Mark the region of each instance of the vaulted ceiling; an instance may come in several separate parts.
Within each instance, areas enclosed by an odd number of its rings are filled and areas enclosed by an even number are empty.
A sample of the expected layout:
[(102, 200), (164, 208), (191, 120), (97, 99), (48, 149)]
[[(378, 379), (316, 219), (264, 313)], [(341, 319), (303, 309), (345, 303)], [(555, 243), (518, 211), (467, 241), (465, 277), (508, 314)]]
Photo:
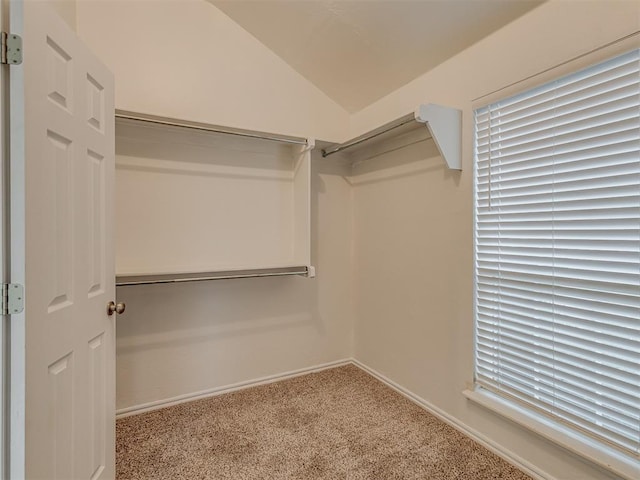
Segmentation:
[(545, 0), (315, 0), (208, 0), (221, 10), (339, 104), (351, 112), (357, 111), (414, 79), (540, 4)]

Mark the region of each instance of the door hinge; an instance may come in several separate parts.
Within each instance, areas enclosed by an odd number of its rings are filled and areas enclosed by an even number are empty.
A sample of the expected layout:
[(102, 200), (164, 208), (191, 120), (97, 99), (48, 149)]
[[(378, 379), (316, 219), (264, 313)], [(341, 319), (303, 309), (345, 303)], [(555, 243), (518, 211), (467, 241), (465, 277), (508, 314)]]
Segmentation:
[(20, 284), (14, 283), (10, 284), (1, 284), (1, 291), (0, 308), (3, 315), (9, 315), (21, 313), (24, 309), (24, 287)]
[(0, 62), (1, 64), (16, 65), (21, 64), (23, 60), (23, 56), (22, 39), (19, 35), (2, 32), (0, 33), (1, 39)]

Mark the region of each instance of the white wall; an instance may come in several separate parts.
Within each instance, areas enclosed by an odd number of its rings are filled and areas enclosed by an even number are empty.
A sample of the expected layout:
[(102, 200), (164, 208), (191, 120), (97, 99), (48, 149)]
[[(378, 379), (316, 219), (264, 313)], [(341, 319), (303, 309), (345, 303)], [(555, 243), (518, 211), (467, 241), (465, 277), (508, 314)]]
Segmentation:
[(463, 109), (463, 173), (449, 172), (433, 148), (417, 147), (360, 165), (354, 176), (355, 283), (357, 292), (355, 335), (355, 357), (470, 427), (559, 479), (602, 479), (606, 475), (535, 436), (466, 400), (462, 393), (472, 380), (473, 362), (472, 141), (472, 103), (473, 99), (640, 29), (640, 3), (611, 1), (591, 2), (552, 1), (538, 8), (409, 84), (351, 117), (353, 136), (413, 110), (420, 103), (429, 101)]
[(351, 286), (351, 189), (339, 171), (327, 170), (332, 165), (324, 164), (324, 171), (315, 170), (312, 174), (312, 231), (316, 233), (312, 245), (312, 262), (317, 268), (317, 277), (313, 279), (297, 277), (264, 278), (117, 288), (118, 301), (126, 301), (127, 313), (118, 317), (117, 334), (117, 408), (120, 409), (255, 379), (350, 357), (352, 350), (353, 296)]
[(77, 2), (78, 31), (81, 37), (106, 64), (116, 77), (116, 108), (234, 127), (330, 140), (334, 140), (343, 135), (348, 124), (348, 113), (305, 79), (271, 51), (216, 8), (203, 0), (93, 0)]
[[(127, 312), (119, 317), (117, 329), (117, 409), (121, 409), (351, 357), (352, 349), (351, 190), (341, 171), (331, 171), (331, 164), (317, 162), (312, 177), (312, 262), (317, 268), (317, 278), (269, 278), (118, 288), (118, 300), (127, 303)], [(202, 0), (144, 1), (106, 1), (77, 2), (79, 34), (116, 75), (116, 108), (250, 129), (334, 140), (347, 132), (348, 115), (324, 94), (209, 3)]]
[(51, 4), (53, 8), (63, 19), (72, 30), (77, 31), (77, 21), (76, 8), (77, 0), (44, 0)]

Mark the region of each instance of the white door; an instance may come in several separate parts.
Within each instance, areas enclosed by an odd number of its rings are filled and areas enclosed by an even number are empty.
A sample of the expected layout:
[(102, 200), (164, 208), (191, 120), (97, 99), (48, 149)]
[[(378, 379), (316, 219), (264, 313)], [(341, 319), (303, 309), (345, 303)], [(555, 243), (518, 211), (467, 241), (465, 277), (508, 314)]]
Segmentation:
[(115, 415), (115, 316), (107, 316), (107, 303), (115, 297), (113, 237), (114, 128), (113, 78), (111, 74), (90, 52), (46, 3), (28, 0), (10, 2), (10, 32), (22, 35), (24, 58), (23, 65), (10, 67), (11, 175), (11, 282), (25, 284), (25, 308), (23, 314), (11, 316), (11, 375), (10, 478), (47, 479), (106, 479), (114, 477)]

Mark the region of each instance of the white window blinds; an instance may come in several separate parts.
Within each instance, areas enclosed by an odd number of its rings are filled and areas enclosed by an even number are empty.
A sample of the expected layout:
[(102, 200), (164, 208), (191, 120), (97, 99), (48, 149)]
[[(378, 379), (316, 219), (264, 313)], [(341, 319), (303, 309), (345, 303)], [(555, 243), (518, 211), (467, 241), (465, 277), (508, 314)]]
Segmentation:
[(480, 386), (507, 397), (638, 457), (640, 446), (640, 50), (636, 50), (593, 67), (475, 111), (476, 139), (475, 253), (476, 267), (476, 381)]

